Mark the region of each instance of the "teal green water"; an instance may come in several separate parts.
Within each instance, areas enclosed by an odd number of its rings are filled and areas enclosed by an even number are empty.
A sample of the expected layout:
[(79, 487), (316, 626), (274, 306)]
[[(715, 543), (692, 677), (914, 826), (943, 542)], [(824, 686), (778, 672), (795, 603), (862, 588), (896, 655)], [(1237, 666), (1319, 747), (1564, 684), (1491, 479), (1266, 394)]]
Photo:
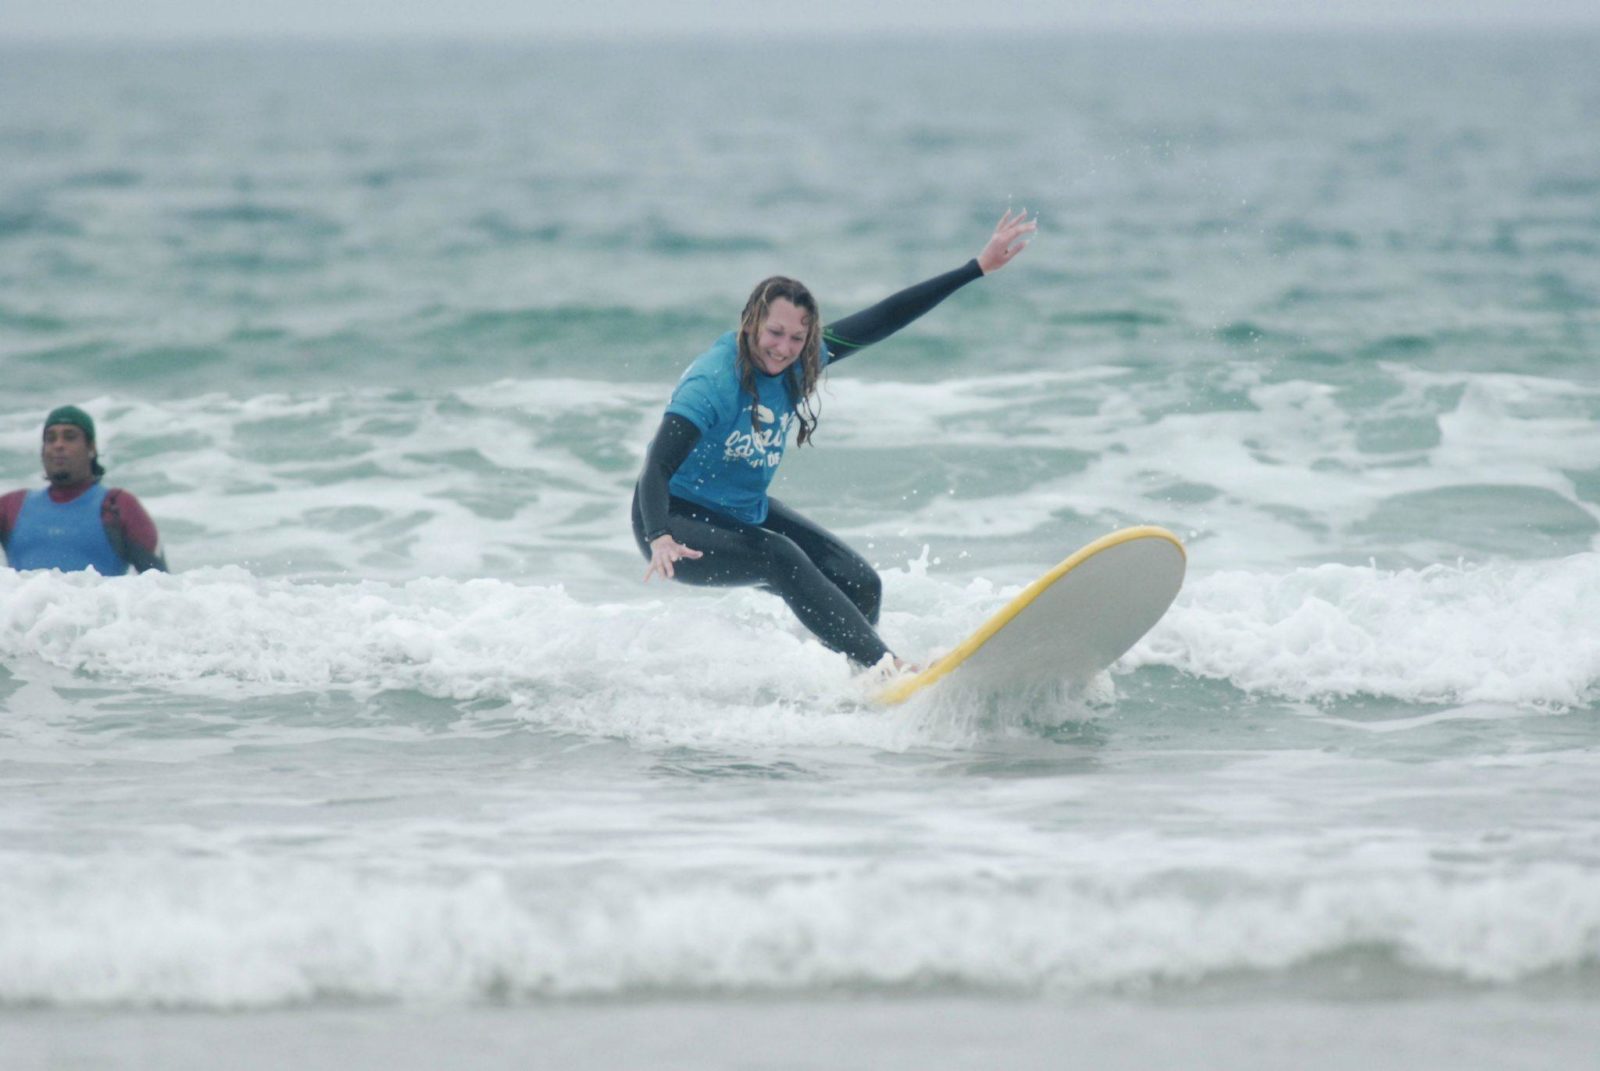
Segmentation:
[[(1151, 1024), (1188, 1001), (1289, 1021), (1285, 993), (1330, 1024), (1353, 999), (1442, 1038), (1482, 999), (1501, 1011), (1478, 1040), (1509, 1045), (1548, 995), (1581, 1049), (1600, 960), (1600, 557), (1600, 85), (1593, 36), (1418, 36), (1065, 38), (756, 44), (68, 47), (0, 49), (0, 473), (9, 487), (36, 482), (39, 418), (64, 400), (94, 412), (112, 482), (137, 492), (160, 526), (175, 573), (122, 580), (0, 572), (0, 1002), (114, 1025), (160, 1009), (272, 1009), (316, 1023), (352, 1004), (448, 1012), (606, 1000), (648, 1019), (655, 1002), (788, 1001), (844, 1025), (853, 1000), (951, 998), (977, 1023), (1105, 1006)], [(1008, 205), (1038, 211), (1041, 233), (1024, 256), (830, 377), (816, 449), (791, 450), (775, 493), (861, 547), (886, 577), (885, 638), (912, 658), (944, 650), (1040, 571), (1106, 530), (1153, 522), (1184, 538), (1191, 572), (1173, 612), (1086, 696), (925, 702), (887, 713), (766, 594), (645, 587), (625, 511), (643, 451), (679, 370), (733, 320), (753, 280), (778, 271), (806, 278), (835, 317), (973, 256)]]

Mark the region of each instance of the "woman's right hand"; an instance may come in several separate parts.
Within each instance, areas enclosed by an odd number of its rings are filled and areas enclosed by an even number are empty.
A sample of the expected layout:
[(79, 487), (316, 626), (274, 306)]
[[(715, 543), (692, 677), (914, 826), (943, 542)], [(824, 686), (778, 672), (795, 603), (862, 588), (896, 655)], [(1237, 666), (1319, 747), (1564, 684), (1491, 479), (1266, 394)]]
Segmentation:
[(696, 559), (703, 557), (703, 553), (692, 549), (678, 542), (669, 534), (662, 534), (651, 541), (651, 560), (643, 579), (647, 584), (652, 576), (659, 575), (665, 580), (675, 578), (674, 563), (683, 558)]

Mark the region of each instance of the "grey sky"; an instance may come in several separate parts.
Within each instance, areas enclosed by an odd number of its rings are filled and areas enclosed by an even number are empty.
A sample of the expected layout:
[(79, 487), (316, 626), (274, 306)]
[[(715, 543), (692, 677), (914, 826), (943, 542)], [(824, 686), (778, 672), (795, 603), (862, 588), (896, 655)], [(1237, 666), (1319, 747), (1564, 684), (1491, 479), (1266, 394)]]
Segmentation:
[(1253, 26), (1433, 26), (1454, 27), (1600, 25), (1600, 5), (1593, 0), (1060, 0), (794, 0), (780, 6), (741, 0), (269, 0), (0, 0), (0, 38), (156, 38), (372, 35), (509, 37), (797, 33), (884, 32), (898, 30), (1012, 32), (1075, 27), (1166, 28)]

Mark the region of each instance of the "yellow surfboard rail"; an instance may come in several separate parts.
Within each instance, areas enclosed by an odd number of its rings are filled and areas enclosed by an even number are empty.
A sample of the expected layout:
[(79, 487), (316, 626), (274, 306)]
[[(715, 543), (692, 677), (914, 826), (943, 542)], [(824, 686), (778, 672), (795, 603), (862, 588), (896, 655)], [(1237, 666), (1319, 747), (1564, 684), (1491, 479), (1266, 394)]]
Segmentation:
[(1186, 560), (1186, 552), (1180, 540), (1171, 532), (1158, 526), (1145, 525), (1121, 529), (1096, 539), (1078, 550), (1030, 584), (963, 641), (921, 672), (893, 682), (874, 695), (874, 701), (887, 705), (898, 704), (951, 673), (1055, 582), (1088, 559), (1109, 548), (1139, 539), (1156, 538), (1170, 542)]

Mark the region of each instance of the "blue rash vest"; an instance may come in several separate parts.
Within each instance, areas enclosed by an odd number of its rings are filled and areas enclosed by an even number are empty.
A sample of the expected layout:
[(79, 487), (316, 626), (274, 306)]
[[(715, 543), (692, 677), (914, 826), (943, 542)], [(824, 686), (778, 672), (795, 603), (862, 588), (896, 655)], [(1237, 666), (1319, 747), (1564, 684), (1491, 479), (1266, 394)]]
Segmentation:
[(30, 491), (25, 498), (7, 547), (7, 557), (11, 567), (18, 570), (51, 569), (81, 571), (92, 567), (103, 576), (120, 576), (127, 572), (128, 562), (116, 553), (106, 533), (101, 511), (108, 490), (98, 483), (67, 503), (58, 503), (50, 499), (47, 488)]
[[(768, 511), (767, 489), (783, 456), (796, 408), (787, 388), (788, 370), (776, 377), (757, 372), (754, 376), (763, 420), (759, 432), (753, 425), (750, 401), (739, 383), (736, 331), (725, 333), (687, 368), (674, 390), (665, 412), (685, 417), (701, 431), (701, 437), (669, 482), (671, 494), (752, 524), (765, 522)], [(831, 357), (824, 346), (821, 361), (825, 368)]]

